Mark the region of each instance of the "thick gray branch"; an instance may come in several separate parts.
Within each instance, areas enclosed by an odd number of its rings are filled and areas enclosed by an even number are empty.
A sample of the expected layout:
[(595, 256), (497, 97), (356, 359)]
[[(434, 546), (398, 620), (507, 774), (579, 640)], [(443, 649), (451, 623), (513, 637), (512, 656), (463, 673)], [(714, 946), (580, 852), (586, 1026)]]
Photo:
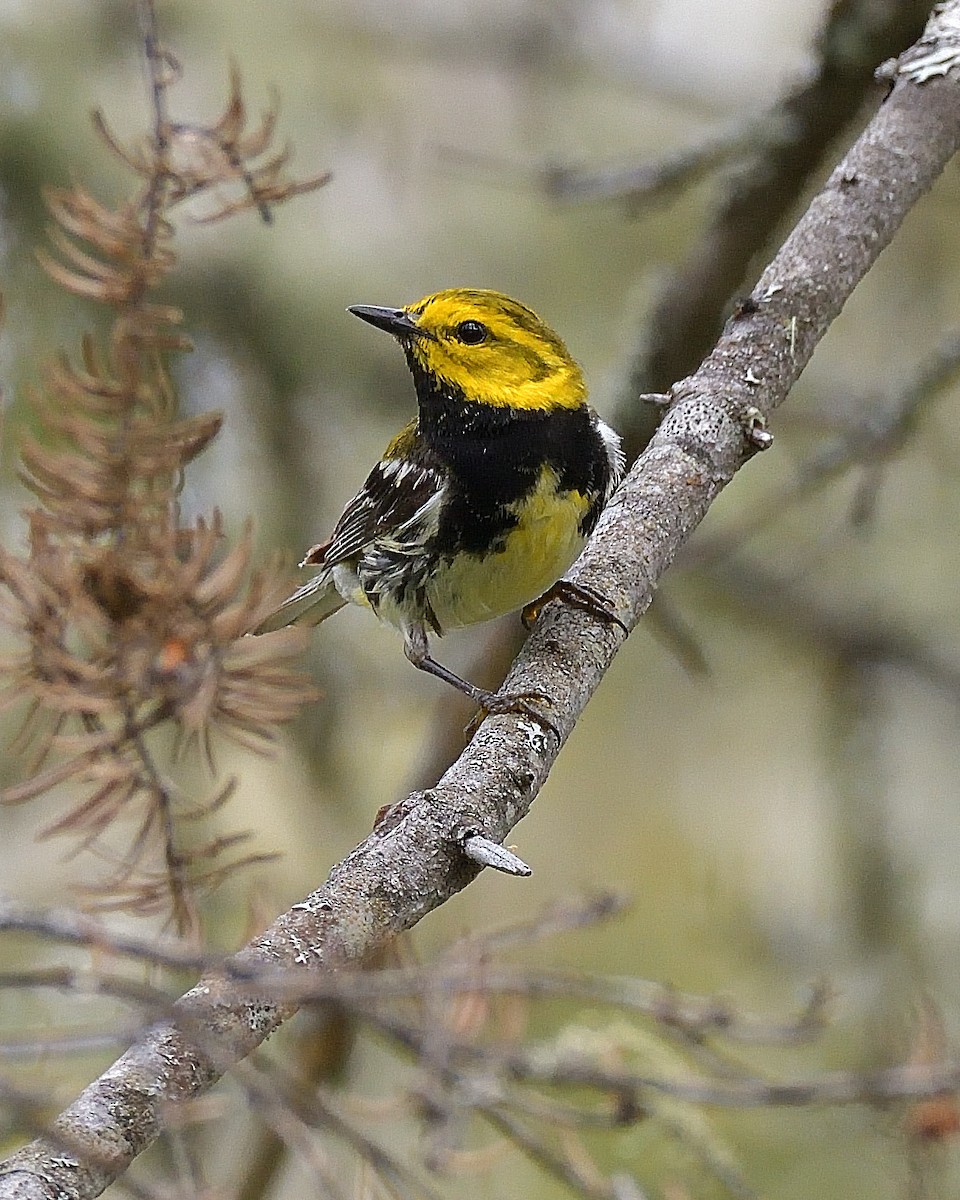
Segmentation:
[[(295, 1005), (257, 997), (254, 982), (244, 985), (236, 974), (278, 970), (329, 971), (362, 960), (471, 882), (478, 869), (461, 851), (470, 830), (500, 842), (529, 809), (560, 750), (555, 737), (531, 720), (503, 715), (489, 719), (437, 786), (398, 803), (316, 892), (285, 914), (235, 958), (235, 974), (205, 979), (177, 1002), (175, 1020), (156, 1025), (55, 1120), (49, 1134), (18, 1151), (0, 1166), (0, 1200), (48, 1200), (97, 1196), (159, 1133), (172, 1105), (203, 1092), (291, 1015)], [(936, 8), (923, 43), (907, 54), (891, 95), (821, 191), (760, 280), (749, 304), (729, 322), (716, 347), (697, 372), (676, 386), (659, 430), (607, 510), (576, 570), (576, 578), (610, 597), (625, 625), (632, 627), (651, 602), (658, 581), (718, 494), (754, 451), (746, 430), (781, 404), (831, 322), (919, 197), (928, 189), (960, 144), (960, 0)], [(507, 679), (508, 689), (543, 692), (552, 697), (551, 719), (565, 740), (624, 638), (623, 630), (559, 603), (549, 606)]]

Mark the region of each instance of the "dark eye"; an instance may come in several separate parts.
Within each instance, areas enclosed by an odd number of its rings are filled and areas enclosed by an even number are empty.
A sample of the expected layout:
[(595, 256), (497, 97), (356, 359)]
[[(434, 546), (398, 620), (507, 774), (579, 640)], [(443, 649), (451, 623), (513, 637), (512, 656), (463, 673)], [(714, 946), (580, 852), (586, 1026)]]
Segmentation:
[(456, 329), (456, 335), (461, 342), (468, 345), (478, 345), (486, 339), (488, 332), (487, 328), (481, 323), (473, 320), (468, 320), (460, 323)]

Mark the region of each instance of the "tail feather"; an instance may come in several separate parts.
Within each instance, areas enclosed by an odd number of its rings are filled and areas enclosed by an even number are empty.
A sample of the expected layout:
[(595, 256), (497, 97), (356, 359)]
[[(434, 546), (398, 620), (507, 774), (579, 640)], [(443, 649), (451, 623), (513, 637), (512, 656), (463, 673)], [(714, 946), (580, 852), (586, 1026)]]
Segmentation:
[(347, 603), (335, 588), (329, 574), (322, 572), (298, 588), (272, 613), (253, 630), (253, 634), (263, 634), (291, 625), (312, 626), (318, 624), (336, 612)]

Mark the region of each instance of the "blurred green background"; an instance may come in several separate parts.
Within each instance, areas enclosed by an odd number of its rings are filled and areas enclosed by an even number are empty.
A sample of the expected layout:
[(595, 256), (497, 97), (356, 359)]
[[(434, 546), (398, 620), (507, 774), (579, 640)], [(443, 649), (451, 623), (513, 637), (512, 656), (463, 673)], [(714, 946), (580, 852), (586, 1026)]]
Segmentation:
[[(808, 462), (844, 432), (882, 414), (960, 316), (960, 173), (952, 166), (846, 307), (774, 425), (775, 449), (752, 462), (716, 504), (690, 552), (664, 582), (665, 599), (702, 648), (710, 673), (693, 677), (669, 646), (641, 627), (619, 656), (514, 842), (536, 873), (523, 882), (488, 872), (415, 932), (425, 958), (465, 929), (488, 929), (570, 893), (615, 887), (634, 901), (616, 922), (535, 947), (535, 960), (649, 977), (695, 992), (720, 992), (747, 1008), (788, 1012), (811, 979), (830, 978), (837, 1024), (821, 1046), (769, 1057), (765, 1071), (882, 1065), (907, 1053), (915, 998), (931, 994), (953, 1032), (960, 1010), (960, 740), (957, 736), (960, 677), (959, 388), (937, 397), (882, 474), (871, 520), (855, 525), (850, 509), (863, 473), (855, 468), (773, 518)], [(224, 103), (229, 60), (238, 62), (253, 114), (280, 92), (282, 134), (295, 149), (294, 175), (332, 170), (331, 184), (278, 210), (269, 228), (250, 213), (213, 228), (181, 220), (177, 241), (181, 264), (165, 296), (183, 307), (196, 350), (175, 367), (184, 409), (224, 408), (226, 431), (190, 472), (183, 500), (188, 512), (222, 508), (234, 533), (254, 514), (260, 554), (287, 549), (291, 561), (324, 535), (390, 436), (413, 412), (413, 392), (396, 346), (343, 311), (348, 303), (403, 304), (447, 285), (496, 287), (528, 303), (559, 331), (584, 367), (596, 407), (615, 424), (629, 409), (624, 383), (659, 287), (694, 242), (724, 186), (716, 177), (631, 216), (622, 204), (563, 205), (547, 197), (542, 172), (551, 165), (597, 168), (656, 160), (761, 110), (810, 68), (813, 39), (827, 5), (811, 0), (353, 0), (159, 0), (163, 35), (184, 69), (171, 101), (175, 117), (211, 119)], [(241, 787), (221, 818), (225, 829), (253, 828), (258, 848), (283, 852), (278, 864), (232, 881), (210, 902), (211, 937), (225, 948), (305, 894), (369, 830), (377, 810), (422, 781), (469, 711), (405, 662), (396, 634), (351, 610), (315, 633), (309, 663), (323, 694), (269, 761), (223, 752)], [(41, 186), (78, 180), (109, 201), (127, 185), (91, 129), (89, 110), (99, 106), (122, 139), (139, 136), (148, 118), (135, 18), (122, 0), (0, 0), (0, 286), (7, 303), (0, 367), (7, 413), (1, 523), (7, 545), (22, 545), (24, 492), (14, 480), (16, 429), (29, 418), (26, 391), (44, 360), (104, 318), (58, 292), (32, 256), (45, 235)], [(707, 1114), (759, 1194), (781, 1198), (960, 1195), (957, 1149), (945, 1144), (916, 1157), (893, 1114), (820, 1110)], [(1, 888), (33, 902), (67, 903), (91, 862), (62, 860), (65, 844), (32, 840), (63, 803), (56, 797), (0, 813)], [(723, 1196), (689, 1149), (642, 1126), (603, 1151), (658, 1196)], [(446, 1195), (555, 1197), (566, 1193), (510, 1151), (489, 1174), (439, 1185)], [(475, 677), (501, 635), (484, 627), (445, 638), (440, 659)], [(0, 1024), (15, 1030), (62, 1019), (59, 1001), (0, 995)], [(390, 1077), (381, 1051), (363, 1041), (345, 1069), (359, 1090), (376, 1093)], [(42, 1077), (65, 1099), (111, 1056), (43, 1065)], [(276, 1195), (312, 1196), (308, 1171), (293, 1167)], [(882, 651), (863, 655), (863, 638), (883, 629)]]

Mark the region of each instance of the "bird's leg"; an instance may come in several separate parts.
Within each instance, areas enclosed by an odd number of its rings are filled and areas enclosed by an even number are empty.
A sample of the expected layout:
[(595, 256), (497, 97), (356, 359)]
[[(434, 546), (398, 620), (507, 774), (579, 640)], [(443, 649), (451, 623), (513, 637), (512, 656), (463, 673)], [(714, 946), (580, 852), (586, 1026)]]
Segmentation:
[(531, 628), (545, 606), (553, 600), (558, 599), (573, 607), (578, 608), (589, 613), (599, 620), (619, 626), (628, 635), (630, 631), (624, 622), (616, 613), (610, 600), (594, 589), (565, 579), (560, 579), (555, 583), (540, 597), (524, 607), (521, 613), (521, 620), (526, 628)]
[[(546, 694), (537, 692), (511, 693), (491, 692), (470, 682), (435, 660), (430, 654), (426, 631), (422, 625), (415, 625), (404, 630), (404, 650), (407, 658), (417, 668), (446, 682), (464, 694), (478, 705), (485, 715), (513, 712), (529, 716), (560, 738), (559, 732), (549, 719), (534, 706), (537, 702), (549, 703), (550, 699)], [(472, 731), (479, 722), (475, 718), (467, 728)]]

